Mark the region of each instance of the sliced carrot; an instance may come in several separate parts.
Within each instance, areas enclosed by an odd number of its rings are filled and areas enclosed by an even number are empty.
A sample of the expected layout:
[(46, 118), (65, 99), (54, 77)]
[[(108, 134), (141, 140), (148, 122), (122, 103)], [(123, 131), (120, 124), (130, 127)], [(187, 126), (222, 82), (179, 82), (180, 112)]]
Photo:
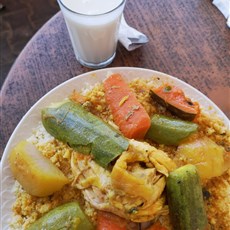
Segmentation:
[(168, 230), (166, 228), (162, 226), (160, 222), (157, 222), (155, 223), (148, 228), (146, 229), (149, 230)]
[(97, 230), (126, 230), (127, 224), (126, 220), (120, 217), (108, 212), (100, 211), (99, 210), (97, 217)]
[(70, 96), (69, 99), (75, 102), (82, 104), (86, 101), (86, 98), (82, 95), (76, 91), (74, 90)]
[(107, 78), (104, 82), (105, 97), (108, 104), (111, 110), (114, 120), (114, 121), (124, 135), (129, 138), (140, 139), (144, 138), (145, 135), (151, 124), (149, 115), (141, 104), (137, 99), (135, 93), (130, 89), (128, 85), (125, 81), (120, 74), (113, 74)]

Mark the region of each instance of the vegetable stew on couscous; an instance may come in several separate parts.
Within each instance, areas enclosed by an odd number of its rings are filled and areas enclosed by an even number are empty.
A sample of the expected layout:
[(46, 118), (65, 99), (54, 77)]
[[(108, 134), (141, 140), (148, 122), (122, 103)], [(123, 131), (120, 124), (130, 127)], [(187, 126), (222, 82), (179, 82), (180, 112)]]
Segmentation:
[[(230, 198), (230, 135), (228, 129), (219, 118), (211, 117), (204, 113), (198, 101), (193, 101), (179, 88), (169, 83), (156, 86), (154, 81), (138, 78), (128, 82), (117, 72), (106, 78), (104, 82), (97, 84), (90, 89), (79, 92), (70, 92), (66, 100), (43, 109), (41, 113), (41, 121), (33, 131), (33, 135), (26, 140), (22, 140), (10, 153), (9, 160), (12, 172), (16, 179), (14, 188), (16, 199), (12, 208), (14, 216), (11, 225), (12, 229), (57, 229), (57, 224), (65, 229), (201, 229), (230, 229), (230, 214), (229, 210)], [(69, 215), (68, 206), (73, 211), (76, 215)], [(184, 190), (183, 196), (177, 195)], [(198, 199), (202, 202), (196, 202), (192, 199)]]

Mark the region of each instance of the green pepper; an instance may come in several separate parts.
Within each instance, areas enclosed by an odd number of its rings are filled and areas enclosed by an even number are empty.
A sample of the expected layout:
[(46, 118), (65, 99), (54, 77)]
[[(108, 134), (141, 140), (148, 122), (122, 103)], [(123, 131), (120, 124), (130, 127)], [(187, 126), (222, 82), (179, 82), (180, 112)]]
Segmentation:
[(53, 209), (47, 213), (28, 227), (27, 230), (42, 230), (40, 229), (49, 230), (82, 230), (80, 229), (89, 230), (93, 230), (94, 228), (93, 226), (88, 219), (81, 209), (78, 203), (76, 202), (70, 202), (57, 207)]
[(129, 143), (122, 135), (118, 133), (111, 127), (102, 120), (85, 109), (79, 104), (70, 101), (65, 103), (60, 104), (56, 107), (50, 107), (43, 109), (42, 114), (42, 119), (43, 125), (47, 131), (49, 133), (57, 139), (64, 142), (69, 144), (71, 147), (84, 154), (91, 154), (93, 158), (97, 163), (103, 167), (107, 167), (109, 163), (113, 160), (128, 148)]
[(171, 145), (177, 145), (183, 140), (193, 133), (197, 131), (198, 125), (195, 123), (172, 118), (157, 114), (156, 114), (152, 116), (151, 121), (151, 125), (146, 135), (146, 137), (160, 144)]

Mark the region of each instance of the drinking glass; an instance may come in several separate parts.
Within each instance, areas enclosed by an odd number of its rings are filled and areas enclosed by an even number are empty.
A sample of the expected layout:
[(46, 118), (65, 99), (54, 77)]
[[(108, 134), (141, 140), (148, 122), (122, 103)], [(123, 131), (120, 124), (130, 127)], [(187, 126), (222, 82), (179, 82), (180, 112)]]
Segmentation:
[(76, 57), (79, 62), (84, 66), (91, 68), (102, 68), (110, 64), (113, 60), (116, 54), (116, 50), (118, 39), (118, 35), (121, 17), (124, 9), (125, 4), (125, 0), (58, 0), (59, 5), (64, 17), (68, 30), (74, 51)]

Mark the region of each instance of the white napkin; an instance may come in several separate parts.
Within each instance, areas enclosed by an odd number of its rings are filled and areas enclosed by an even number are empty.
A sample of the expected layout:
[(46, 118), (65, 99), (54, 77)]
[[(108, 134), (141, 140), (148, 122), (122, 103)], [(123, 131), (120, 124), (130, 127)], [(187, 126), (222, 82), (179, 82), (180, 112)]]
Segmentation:
[(230, 29), (230, 0), (214, 0), (213, 3), (221, 12), (227, 20), (227, 24)]
[(118, 38), (119, 40), (125, 48), (129, 51), (131, 51), (137, 48), (138, 48), (149, 41), (146, 35), (129, 26), (126, 22), (124, 18), (124, 16), (122, 16), (120, 25)]

